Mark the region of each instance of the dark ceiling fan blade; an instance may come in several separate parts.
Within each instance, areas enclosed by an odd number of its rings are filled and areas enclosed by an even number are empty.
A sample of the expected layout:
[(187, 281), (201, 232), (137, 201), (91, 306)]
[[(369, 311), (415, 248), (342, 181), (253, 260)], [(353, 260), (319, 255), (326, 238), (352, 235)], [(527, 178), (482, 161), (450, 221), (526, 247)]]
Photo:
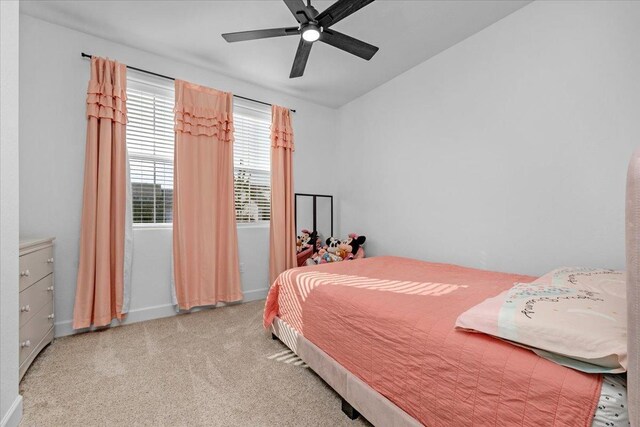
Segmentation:
[(306, 8), (305, 4), (303, 0), (283, 0), (291, 12), (299, 23), (308, 23), (309, 19), (306, 12)]
[(365, 6), (373, 2), (375, 0), (338, 0), (328, 8), (318, 15), (316, 18), (320, 26), (326, 28), (336, 23), (354, 13)]
[(366, 60), (370, 60), (378, 50), (379, 48), (334, 30), (328, 29), (321, 33), (320, 41), (357, 56)]
[(285, 28), (279, 28), (256, 30), (237, 32), (222, 34), (222, 37), (228, 42), (235, 42), (259, 39), (295, 35), (300, 34), (298, 27), (289, 27)]
[(314, 43), (306, 42), (301, 38), (299, 44), (294, 61), (290, 74), (290, 78), (294, 78), (302, 76), (304, 72), (311, 48)]

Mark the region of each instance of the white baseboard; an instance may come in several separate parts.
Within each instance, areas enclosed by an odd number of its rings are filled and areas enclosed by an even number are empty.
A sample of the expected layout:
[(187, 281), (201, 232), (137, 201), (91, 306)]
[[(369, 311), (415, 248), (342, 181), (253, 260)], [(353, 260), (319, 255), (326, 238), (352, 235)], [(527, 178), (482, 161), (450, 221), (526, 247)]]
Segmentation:
[(23, 410), (23, 400), (21, 395), (18, 395), (15, 399), (11, 406), (0, 422), (0, 427), (16, 427), (19, 425), (22, 418)]
[[(111, 326), (123, 325), (172, 316), (177, 314), (174, 304), (164, 304), (162, 305), (154, 306), (130, 310), (125, 321), (121, 322), (114, 321)], [(88, 331), (88, 329), (76, 330), (72, 329), (72, 319), (55, 323), (55, 337), (61, 337)], [(268, 291), (268, 287), (263, 289), (253, 290), (243, 292), (244, 296), (242, 303), (253, 301), (266, 298)], [(192, 311), (199, 311), (197, 308)]]
[[(175, 307), (171, 304), (160, 305), (131, 310), (128, 312), (126, 319), (122, 322), (114, 321), (111, 326), (115, 326), (139, 322), (149, 320), (172, 316), (176, 314)], [(55, 322), (55, 337), (61, 337), (83, 332), (86, 332), (94, 328), (75, 330), (72, 327), (72, 320), (65, 320), (67, 321)]]
[(269, 289), (270, 288), (264, 288), (262, 289), (253, 290), (249, 291), (245, 291), (243, 292), (244, 296), (243, 302), (249, 302), (261, 299), (265, 299), (268, 293)]

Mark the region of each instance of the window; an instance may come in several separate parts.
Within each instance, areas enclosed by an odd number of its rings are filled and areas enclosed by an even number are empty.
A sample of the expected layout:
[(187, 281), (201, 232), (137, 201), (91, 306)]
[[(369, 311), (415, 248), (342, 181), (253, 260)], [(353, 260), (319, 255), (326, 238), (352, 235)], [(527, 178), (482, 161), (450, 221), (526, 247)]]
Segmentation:
[(271, 111), (270, 107), (250, 101), (246, 101), (236, 98), (234, 102), (234, 125), (235, 131), (234, 154), (234, 179), (236, 219), (238, 224), (263, 223), (270, 220), (270, 154), (271, 148), (270, 137)]
[[(127, 98), (128, 120), (126, 135), (128, 150), (132, 191), (133, 224), (171, 225), (173, 216), (173, 199), (174, 133), (174, 110), (175, 97), (173, 85), (165, 80), (129, 71), (127, 83)], [(271, 107), (236, 98), (234, 102), (234, 122), (235, 132), (234, 155), (234, 186), (237, 224), (262, 223), (270, 221), (270, 137)]]
[(141, 224), (172, 224), (173, 186), (174, 139), (174, 89), (172, 83), (165, 80), (130, 72), (127, 82), (127, 99), (128, 121), (126, 134), (130, 166), (130, 174), (132, 193), (133, 223)]

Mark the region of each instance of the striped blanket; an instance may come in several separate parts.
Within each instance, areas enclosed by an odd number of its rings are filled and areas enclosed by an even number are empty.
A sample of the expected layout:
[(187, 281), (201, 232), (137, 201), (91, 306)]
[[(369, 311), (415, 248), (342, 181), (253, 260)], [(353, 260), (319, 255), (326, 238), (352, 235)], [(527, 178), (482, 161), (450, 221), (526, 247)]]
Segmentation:
[(515, 282), (531, 282), (533, 277), (485, 271), (394, 257), (375, 257), (361, 260), (292, 269), (280, 275), (270, 289), (264, 312), (264, 326), (269, 327), (276, 315), (347, 369), (423, 424), (431, 426), (491, 425), (562, 426), (590, 426), (600, 394), (601, 376), (577, 372), (545, 360), (530, 351), (484, 335), (454, 330), (454, 323), (459, 314), (487, 298), (509, 288)]

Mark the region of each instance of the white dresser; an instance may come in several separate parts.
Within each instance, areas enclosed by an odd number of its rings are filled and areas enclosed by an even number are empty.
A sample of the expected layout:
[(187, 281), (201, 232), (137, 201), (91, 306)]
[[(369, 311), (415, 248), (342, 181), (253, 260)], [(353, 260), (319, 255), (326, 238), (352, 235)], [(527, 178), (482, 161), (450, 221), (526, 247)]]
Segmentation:
[(53, 340), (54, 332), (54, 280), (53, 269), (54, 265), (53, 250), (53, 244), (54, 238), (20, 238), (19, 269), (20, 273), (19, 282), (19, 376), (21, 380), (26, 371), (41, 350), (47, 346)]

